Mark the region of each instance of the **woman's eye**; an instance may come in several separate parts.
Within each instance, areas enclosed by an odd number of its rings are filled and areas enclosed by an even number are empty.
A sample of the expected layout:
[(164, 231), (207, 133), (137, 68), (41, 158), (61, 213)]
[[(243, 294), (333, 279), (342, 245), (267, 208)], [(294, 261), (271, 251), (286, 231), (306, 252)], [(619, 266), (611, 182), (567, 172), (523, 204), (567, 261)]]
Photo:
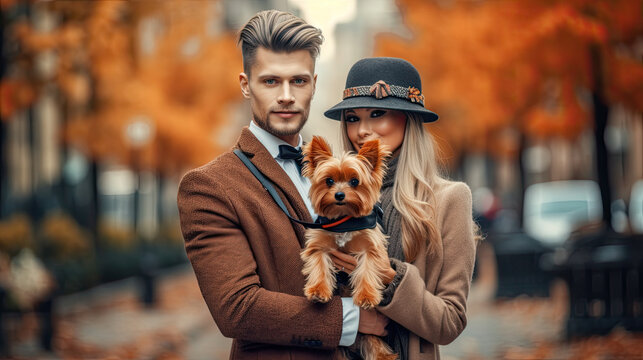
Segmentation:
[(359, 180), (355, 178), (353, 178), (349, 181), (349, 185), (353, 187), (355, 187), (359, 185)]
[(383, 110), (375, 110), (371, 112), (371, 118), (374, 118), (379, 117), (385, 114), (387, 112)]
[(348, 123), (358, 122), (359, 120), (359, 118), (355, 116), (350, 116), (350, 115), (345, 117), (345, 121)]
[(331, 178), (327, 178), (326, 181), (327, 186), (331, 187), (334, 183), (334, 180)]

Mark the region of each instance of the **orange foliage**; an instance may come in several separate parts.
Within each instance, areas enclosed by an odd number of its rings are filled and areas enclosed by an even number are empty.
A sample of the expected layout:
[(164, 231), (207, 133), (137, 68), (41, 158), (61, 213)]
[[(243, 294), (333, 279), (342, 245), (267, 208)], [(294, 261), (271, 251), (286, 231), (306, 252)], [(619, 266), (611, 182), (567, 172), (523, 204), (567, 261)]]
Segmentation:
[[(622, 0), (524, 1), (465, 1), (441, 2), (414, 0), (397, 0), (406, 25), (413, 33), (412, 39), (407, 40), (388, 34), (378, 35), (375, 55), (404, 57), (416, 66), (422, 75), (428, 108), (436, 110), (442, 119), (430, 128), (439, 137), (449, 143), (455, 156), (464, 151), (488, 150), (497, 153), (512, 153), (512, 151), (498, 151), (497, 135), (504, 127), (513, 127), (533, 136), (562, 136), (573, 139), (592, 123), (587, 93), (595, 88), (596, 76), (601, 76), (607, 98), (611, 103), (622, 103), (639, 111), (643, 110), (643, 66), (628, 48), (643, 35), (643, 26), (639, 16), (643, 11), (643, 2)], [(596, 47), (603, 58), (603, 73), (597, 75), (592, 67), (591, 47)]]
[(607, 90), (607, 98), (614, 103), (621, 102), (632, 109), (643, 112), (643, 67), (640, 60), (636, 61), (630, 57), (613, 53), (607, 53), (607, 76), (610, 80)]
[(7, 121), (13, 113), (29, 106), (34, 101), (35, 97), (34, 89), (27, 83), (23, 80), (19, 79), (3, 79), (0, 83), (0, 117), (3, 121)]
[[(88, 36), (92, 39), (103, 39), (90, 45), (89, 50), (94, 75), (97, 80), (96, 90), (102, 106), (97, 115), (83, 125), (92, 127), (91, 133), (95, 132), (94, 126), (101, 126), (105, 131), (97, 134), (97, 141), (90, 142), (93, 154), (117, 156), (122, 160), (133, 162), (132, 156), (138, 156), (131, 151), (122, 133), (130, 120), (137, 116), (144, 116), (154, 122), (155, 140), (141, 151), (142, 166), (169, 171), (179, 170), (181, 166), (192, 166), (204, 163), (221, 151), (213, 140), (216, 129), (226, 124), (227, 109), (225, 105), (239, 98), (238, 84), (235, 75), (235, 70), (240, 70), (240, 60), (232, 33), (214, 37), (206, 34), (207, 14), (201, 5), (186, 7), (174, 2), (163, 3), (153, 14), (164, 26), (165, 32), (156, 38), (156, 51), (149, 53), (132, 54), (129, 49), (136, 33), (127, 26), (120, 24), (117, 15), (119, 8), (127, 5), (107, 2), (98, 7), (94, 15), (88, 22)], [(186, 56), (184, 49), (188, 43), (199, 48)], [(115, 148), (122, 149), (122, 153), (114, 153)]]
[[(26, 51), (36, 53), (51, 49), (57, 53), (57, 64), (55, 80), (65, 97), (69, 118), (65, 135), (66, 140), (98, 159), (111, 159), (119, 162), (166, 172), (174, 172), (207, 162), (222, 150), (215, 140), (216, 132), (228, 123), (229, 110), (226, 106), (241, 99), (236, 75), (241, 71), (241, 59), (233, 34), (210, 29), (220, 16), (213, 2), (142, 2), (103, 1), (99, 2), (82, 2), (68, 7), (66, 3), (53, 3), (50, 10), (64, 14), (70, 19), (51, 32), (42, 35), (23, 23), (16, 27), (16, 33)], [(125, 135), (125, 129), (133, 120), (141, 117), (148, 119), (154, 131), (151, 141), (139, 148), (131, 144)]]

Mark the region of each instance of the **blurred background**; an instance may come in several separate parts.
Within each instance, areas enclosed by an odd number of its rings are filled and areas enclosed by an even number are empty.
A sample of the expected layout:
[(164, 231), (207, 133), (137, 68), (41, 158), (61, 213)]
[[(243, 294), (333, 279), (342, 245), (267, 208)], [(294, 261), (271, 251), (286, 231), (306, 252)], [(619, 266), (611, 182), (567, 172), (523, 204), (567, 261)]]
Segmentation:
[(339, 125), (321, 114), (341, 99), (346, 73), (357, 59), (373, 56), (399, 56), (415, 64), (422, 76), (427, 107), (441, 115), (438, 122), (427, 126), (438, 142), (443, 168), (450, 178), (467, 182), (473, 191), (475, 216), (487, 238), (479, 245), (465, 333), (441, 350), (445, 359), (582, 359), (643, 358), (643, 72), (643, 0), (370, 0), (54, 1), (0, 0), (2, 21), (0, 87), (0, 357), (22, 359), (227, 359), (231, 340), (223, 338), (209, 316), (183, 249), (175, 200), (179, 180), (186, 170), (206, 163), (235, 144), (240, 128), (250, 122), (250, 111), (239, 90), (238, 75), (242, 70), (240, 50), (236, 46), (236, 32), (256, 11), (273, 8), (290, 11), (322, 29), (325, 39), (317, 65), (318, 85), (304, 136), (323, 135), (339, 150)]

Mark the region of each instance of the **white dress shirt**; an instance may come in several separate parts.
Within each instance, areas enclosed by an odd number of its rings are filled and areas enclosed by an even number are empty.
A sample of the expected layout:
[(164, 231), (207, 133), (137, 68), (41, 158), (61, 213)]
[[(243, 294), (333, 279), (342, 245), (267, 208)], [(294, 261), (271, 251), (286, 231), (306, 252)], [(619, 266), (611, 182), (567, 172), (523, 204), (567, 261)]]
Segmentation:
[[(308, 195), (311, 185), (309, 179), (301, 175), (294, 160), (284, 159), (279, 158), (279, 145), (290, 145), (257, 125), (254, 121), (250, 121), (249, 129), (253, 134), (269, 152), (290, 178), (304, 201), (313, 221), (317, 218)], [(339, 346), (351, 346), (355, 341), (359, 323), (359, 307), (355, 305), (351, 297), (342, 297), (343, 319), (343, 325)], [(297, 148), (301, 148), (302, 144), (302, 138), (300, 134)]]
[[(317, 216), (314, 212), (311, 202), (308, 195), (311, 185), (309, 179), (301, 175), (294, 160), (290, 159), (283, 159), (279, 158), (279, 145), (290, 145), (257, 125), (252, 120), (249, 129), (268, 151), (287, 174), (297, 189), (301, 197), (304, 201), (313, 221), (316, 220)], [(302, 145), (302, 138), (300, 134), (298, 144), (295, 148), (299, 149)]]

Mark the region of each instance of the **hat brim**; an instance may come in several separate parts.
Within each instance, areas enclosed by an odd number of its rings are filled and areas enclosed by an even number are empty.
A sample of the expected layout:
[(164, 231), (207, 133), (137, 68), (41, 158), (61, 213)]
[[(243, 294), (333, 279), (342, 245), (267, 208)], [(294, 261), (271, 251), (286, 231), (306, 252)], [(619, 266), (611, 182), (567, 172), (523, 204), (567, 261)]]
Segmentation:
[(323, 114), (330, 119), (341, 120), (341, 115), (344, 110), (358, 108), (373, 108), (388, 109), (415, 113), (422, 116), (424, 122), (426, 123), (438, 120), (439, 116), (435, 113), (425, 108), (421, 105), (417, 103), (413, 103), (405, 99), (390, 96), (385, 98), (379, 99), (369, 96), (353, 96), (345, 99), (341, 102), (332, 107)]

